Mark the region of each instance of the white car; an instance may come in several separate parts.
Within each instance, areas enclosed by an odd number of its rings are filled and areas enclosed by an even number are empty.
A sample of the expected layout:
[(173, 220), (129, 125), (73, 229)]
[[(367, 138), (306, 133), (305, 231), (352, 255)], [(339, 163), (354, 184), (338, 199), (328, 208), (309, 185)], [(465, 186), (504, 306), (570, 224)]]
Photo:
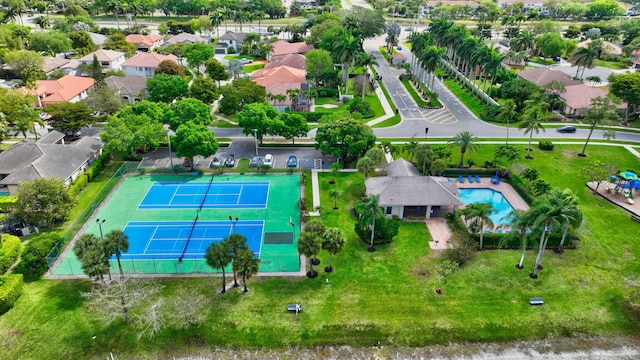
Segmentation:
[(272, 167), (273, 165), (273, 156), (270, 154), (266, 154), (263, 161), (263, 165), (264, 165), (267, 167)]
[(240, 60), (242, 64), (247, 64), (252, 63), (252, 60), (247, 58), (243, 58)]

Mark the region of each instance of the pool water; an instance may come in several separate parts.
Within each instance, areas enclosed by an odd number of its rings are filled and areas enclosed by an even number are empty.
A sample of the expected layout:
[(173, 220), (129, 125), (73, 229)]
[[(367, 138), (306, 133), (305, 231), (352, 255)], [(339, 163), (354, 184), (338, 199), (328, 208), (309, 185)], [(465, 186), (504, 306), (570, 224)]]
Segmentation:
[(497, 225), (503, 225), (508, 223), (507, 218), (510, 212), (514, 209), (502, 193), (491, 189), (459, 189), (458, 195), (462, 202), (466, 204), (479, 203), (484, 203), (489, 202), (497, 212), (490, 216), (491, 220)]

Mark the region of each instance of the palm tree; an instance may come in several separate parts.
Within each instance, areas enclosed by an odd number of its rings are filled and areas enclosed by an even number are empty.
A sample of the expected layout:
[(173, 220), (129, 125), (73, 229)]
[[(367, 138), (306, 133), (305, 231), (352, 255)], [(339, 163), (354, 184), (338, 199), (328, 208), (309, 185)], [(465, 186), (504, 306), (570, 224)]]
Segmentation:
[(541, 129), (544, 133), (544, 127), (542, 124), (545, 119), (545, 114), (543, 110), (539, 105), (533, 105), (526, 108), (522, 117), (523, 122), (519, 125), (519, 129), (524, 129), (524, 135), (529, 134), (529, 139), (527, 151), (526, 159), (533, 159), (530, 155), (532, 138), (534, 131), (537, 135)]
[(329, 195), (330, 197), (334, 199), (334, 205), (333, 209), (336, 210), (338, 209), (337, 204), (337, 197), (338, 199), (341, 195), (341, 192), (337, 189), (331, 189)]
[(92, 234), (86, 233), (79, 238), (73, 248), (75, 254), (78, 260), (80, 260), (83, 272), (91, 278), (103, 280), (103, 276), (108, 272), (109, 264), (108, 258), (105, 255), (104, 247), (100, 238)]
[(455, 135), (448, 143), (448, 144), (459, 148), (461, 152), (461, 157), (459, 162), (458, 167), (462, 167), (464, 163), (464, 156), (467, 151), (472, 152), (476, 150), (478, 146), (475, 142), (476, 138), (470, 132), (465, 130)]
[(370, 246), (368, 249), (369, 252), (375, 252), (374, 244), (375, 226), (375, 221), (376, 217), (385, 215), (382, 209), (379, 204), (379, 195), (370, 195), (363, 198), (360, 202), (356, 203), (356, 209), (360, 217), (361, 224), (371, 223), (371, 231)]
[(238, 254), (234, 263), (234, 268), (236, 268), (238, 273), (242, 276), (243, 288), (243, 294), (248, 292), (247, 284), (247, 280), (251, 278), (254, 275), (258, 273), (260, 260), (259, 258), (256, 258), (253, 252), (247, 248), (241, 250)]
[(321, 249), (321, 241), (319, 237), (315, 234), (307, 231), (303, 231), (300, 235), (298, 239), (297, 249), (299, 253), (306, 256), (309, 261), (309, 267), (310, 271), (306, 274), (308, 278), (313, 278), (317, 277), (317, 272), (313, 270), (312, 258), (318, 254)]
[(532, 32), (527, 29), (521, 31), (517, 37), (510, 42), (510, 48), (516, 51), (532, 51), (535, 43), (535, 36)]
[(529, 212), (524, 210), (515, 209), (510, 212), (506, 219), (512, 231), (510, 236), (519, 236), (520, 240), (520, 246), (522, 250), (521, 257), (519, 263), (514, 266), (520, 270), (524, 268), (523, 263), (528, 245), (529, 237), (527, 231), (532, 224), (532, 220)]
[[(319, 239), (323, 236), (326, 230), (326, 228), (322, 222), (319, 218), (315, 218), (310, 220), (305, 224), (304, 231), (309, 232), (315, 234)], [(317, 258), (317, 254), (313, 256), (312, 263), (314, 265), (319, 265), (321, 261)]]
[(239, 287), (237, 280), (237, 269), (239, 265), (236, 260), (241, 252), (248, 249), (247, 238), (242, 235), (237, 233), (233, 233), (224, 240), (228, 242), (228, 245), (231, 250), (231, 254), (233, 263), (232, 267), (234, 279), (234, 283), (233, 287)]
[(352, 64), (357, 55), (360, 51), (359, 40), (356, 38), (348, 34), (344, 34), (335, 41), (334, 46), (334, 50), (338, 59), (342, 63), (343, 79), (345, 90), (345, 94), (349, 93), (348, 92), (349, 72)]
[(434, 46), (430, 46), (424, 53), (424, 60), (425, 70), (431, 74), (430, 86), (429, 87), (431, 91), (434, 91), (434, 85), (435, 73), (441, 60), (449, 58), (448, 57), (444, 48), (439, 48)]
[(479, 250), (483, 250), (483, 239), (484, 229), (485, 225), (493, 230), (494, 224), (490, 216), (498, 211), (492, 207), (494, 206), (488, 202), (486, 203), (476, 203), (470, 204), (464, 208), (462, 212), (465, 217), (469, 222), (472, 229), (476, 229), (480, 234), (480, 239)]
[(529, 276), (535, 280), (538, 276), (536, 271), (542, 269), (541, 262), (550, 235), (555, 228), (559, 228), (562, 224), (563, 194), (559, 189), (552, 189), (536, 202), (530, 210), (534, 219), (533, 224), (534, 228), (541, 232), (538, 254), (536, 260), (533, 271)]
[(346, 242), (344, 236), (341, 231), (337, 228), (327, 228), (322, 237), (322, 249), (327, 250), (330, 255), (329, 263), (327, 267), (325, 267), (325, 272), (333, 272), (332, 261), (332, 255), (340, 252), (344, 246)]
[(210, 14), (210, 18), (212, 26), (216, 28), (217, 37), (220, 38), (219, 32), (219, 28), (221, 24), (222, 24), (226, 17), (222, 11), (218, 10), (218, 11), (213, 12)]
[(579, 198), (569, 189), (562, 190), (562, 199), (563, 207), (561, 213), (562, 218), (564, 219), (563, 230), (563, 234), (556, 253), (563, 253), (563, 246), (570, 226), (578, 227), (582, 222), (582, 213), (578, 206), (579, 202)]
[(221, 293), (226, 293), (226, 279), (225, 268), (232, 260), (232, 253), (230, 245), (227, 237), (221, 242), (213, 242), (208, 246), (206, 250), (205, 257), (206, 262), (210, 267), (214, 269), (221, 269), (222, 273), (222, 288)]
[(506, 121), (507, 126), (506, 127), (507, 131), (505, 145), (508, 145), (509, 137), (509, 125), (510, 121), (514, 120), (518, 117), (517, 107), (513, 99), (507, 99), (504, 105), (503, 105), (498, 108), (496, 118), (501, 121)]
[(603, 120), (609, 118), (618, 119), (619, 115), (615, 112), (616, 106), (612, 98), (608, 96), (604, 97), (599, 96), (594, 98), (589, 102), (591, 106), (584, 119), (590, 126), (590, 131), (582, 151), (578, 155), (582, 157), (586, 157), (586, 149), (593, 132), (598, 124)]
[(362, 66), (364, 70), (364, 79), (362, 89), (362, 99), (364, 100), (365, 91), (366, 85), (368, 82), (369, 66), (374, 65), (379, 65), (376, 59), (373, 55), (363, 52), (359, 52), (356, 57), (356, 66)]
[[(494, 50), (493, 45), (490, 49), (490, 53), (484, 66), (485, 73), (491, 74), (491, 78), (489, 86), (488, 96), (491, 97), (492, 87), (494, 83), (496, 77), (499, 70), (502, 69), (502, 63), (506, 57), (506, 55), (500, 54), (495, 48)], [(485, 80), (486, 83), (486, 77)]]
[(35, 134), (36, 140), (38, 135), (35, 128), (35, 123), (37, 123), (44, 127), (44, 121), (40, 117), (41, 111), (34, 109), (31, 105), (23, 104), (16, 112), (13, 121), (15, 124), (16, 129), (20, 131), (23, 135), (26, 140), (27, 136), (27, 131)]
[(577, 67), (577, 71), (575, 76), (578, 77), (578, 74), (581, 68), (582, 70), (581, 78), (583, 77), (585, 69), (588, 68), (590, 69), (594, 67), (596, 58), (598, 60), (600, 48), (593, 42), (587, 43), (587, 47), (582, 47), (577, 49), (571, 56), (571, 61), (572, 65)]
[(127, 252), (129, 248), (128, 236), (123, 231), (115, 229), (106, 234), (105, 238), (106, 242), (111, 249), (111, 252), (116, 256), (121, 277), (125, 276), (124, 275), (123, 270), (121, 263), (121, 256), (123, 252)]

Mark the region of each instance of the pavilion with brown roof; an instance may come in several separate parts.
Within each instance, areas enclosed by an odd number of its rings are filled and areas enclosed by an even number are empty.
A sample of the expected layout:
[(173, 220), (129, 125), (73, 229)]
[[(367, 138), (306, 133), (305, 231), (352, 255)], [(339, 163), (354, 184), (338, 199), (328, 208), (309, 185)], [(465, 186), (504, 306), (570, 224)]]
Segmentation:
[(553, 81), (557, 81), (561, 83), (566, 87), (574, 85), (582, 84), (582, 82), (577, 80), (573, 80), (570, 76), (561, 71), (551, 70), (545, 67), (540, 67), (536, 68), (523, 70), (518, 73), (518, 77), (533, 83), (541, 87), (543, 87)]

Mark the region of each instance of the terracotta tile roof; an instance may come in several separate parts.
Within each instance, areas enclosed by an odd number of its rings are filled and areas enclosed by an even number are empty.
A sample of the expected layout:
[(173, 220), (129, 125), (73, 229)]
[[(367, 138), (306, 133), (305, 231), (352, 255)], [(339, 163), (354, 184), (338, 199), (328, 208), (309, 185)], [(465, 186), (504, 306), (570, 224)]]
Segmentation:
[[(274, 94), (274, 95), (279, 94), (288, 96), (287, 91), (287, 90), (294, 89), (300, 89), (301, 84), (296, 82), (292, 83), (279, 83), (271, 84), (265, 87), (267, 93)], [(290, 104), (291, 102), (288, 98), (287, 99), (284, 103)]]
[(266, 87), (269, 85), (280, 83), (296, 83), (301, 84), (306, 82), (306, 71), (286, 66), (282, 66), (274, 68), (268, 69), (263, 68), (252, 73), (252, 78), (256, 84)]
[(524, 4), (543, 6), (545, 0), (498, 0), (498, 5), (505, 4), (513, 4), (519, 2)]
[(272, 56), (291, 54), (296, 54), (296, 53), (300, 54), (315, 49), (312, 45), (308, 45), (304, 42), (290, 43), (284, 40), (279, 40), (270, 44), (274, 47), (271, 53)]
[(584, 84), (577, 84), (579, 85), (566, 86), (566, 91), (560, 94), (560, 96), (565, 102), (567, 106), (573, 109), (587, 109), (591, 107), (591, 99), (599, 96), (604, 98), (609, 92), (607, 89), (591, 87)]
[(159, 35), (145, 35), (135, 34), (131, 34), (126, 36), (126, 41), (133, 44), (138, 45), (144, 45), (149, 47), (154, 45), (157, 42), (163, 39), (163, 37)]
[(392, 55), (392, 58), (395, 59), (405, 59), (407, 58), (403, 55), (399, 53), (396, 53)]
[(538, 67), (540, 68), (529, 69), (523, 70), (518, 73), (518, 77), (531, 82), (541, 87), (543, 87), (552, 81), (558, 81), (565, 85), (565, 87), (574, 85), (583, 84), (581, 82), (576, 80), (572, 80), (570, 76), (560, 71), (554, 70), (550, 70), (545, 67)]
[(156, 53), (143, 53), (145, 52), (137, 54), (123, 63), (122, 66), (141, 67), (152, 68), (156, 68), (159, 64), (161, 62), (165, 60), (170, 60), (176, 62), (177, 58), (175, 55), (164, 55)]
[(124, 53), (117, 51), (109, 50), (105, 49), (101, 49), (90, 53), (83, 57), (78, 60), (88, 62), (93, 62), (93, 56), (96, 55), (98, 61), (103, 62), (108, 62), (113, 61), (125, 55)]
[(306, 57), (301, 54), (288, 54), (286, 55), (282, 55), (272, 56), (270, 63), (266, 64), (265, 69), (275, 68), (281, 66), (286, 66), (299, 69), (306, 70)]
[[(622, 54), (622, 49), (621, 47), (617, 45), (607, 41), (603, 41), (603, 50), (610, 55), (619, 56)], [(584, 41), (577, 44), (578, 49), (579, 48), (585, 48), (587, 47), (589, 43), (593, 42), (592, 38)]]
[(36, 95), (46, 94), (46, 97), (42, 101), (43, 106), (54, 103), (66, 102), (90, 88), (95, 84), (95, 80), (91, 78), (66, 75), (59, 79), (55, 80), (36, 80), (36, 89), (29, 91), (29, 93)]

